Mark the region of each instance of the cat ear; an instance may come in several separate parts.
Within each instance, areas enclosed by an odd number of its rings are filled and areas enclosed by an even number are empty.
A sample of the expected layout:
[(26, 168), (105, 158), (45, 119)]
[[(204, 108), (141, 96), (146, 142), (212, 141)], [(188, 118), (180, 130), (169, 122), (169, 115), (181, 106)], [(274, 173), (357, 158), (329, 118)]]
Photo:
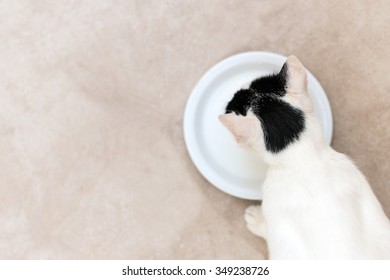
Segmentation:
[(229, 130), (233, 135), (238, 143), (244, 144), (249, 142), (253, 139), (256, 134), (256, 121), (254, 118), (246, 116), (239, 116), (234, 113), (227, 114), (219, 115), (219, 119), (224, 126), (229, 129)]
[(288, 87), (288, 91), (297, 93), (304, 92), (306, 91), (307, 85), (307, 74), (306, 70), (302, 64), (297, 57), (296, 57), (292, 55), (288, 57), (286, 62), (282, 69), (287, 65)]

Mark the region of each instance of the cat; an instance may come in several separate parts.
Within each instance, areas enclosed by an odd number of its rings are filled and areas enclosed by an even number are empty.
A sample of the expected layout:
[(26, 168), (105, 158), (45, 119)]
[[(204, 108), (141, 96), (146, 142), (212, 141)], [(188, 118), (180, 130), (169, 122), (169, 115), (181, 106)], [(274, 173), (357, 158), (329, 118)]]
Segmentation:
[(294, 56), (289, 56), (278, 73), (258, 78), (250, 83), (249, 87), (239, 90), (228, 103), (224, 114), (219, 116), (219, 120), (232, 134), (240, 145), (249, 148), (261, 156), (268, 165), (268, 170), (263, 186), (263, 200), (261, 205), (253, 205), (246, 208), (245, 217), (248, 228), (251, 232), (267, 241), (270, 259), (390, 259), (390, 223), (367, 181), (351, 160), (343, 154), (337, 152), (325, 143), (320, 125), (314, 114), (312, 103), (307, 91), (307, 73), (301, 62)]

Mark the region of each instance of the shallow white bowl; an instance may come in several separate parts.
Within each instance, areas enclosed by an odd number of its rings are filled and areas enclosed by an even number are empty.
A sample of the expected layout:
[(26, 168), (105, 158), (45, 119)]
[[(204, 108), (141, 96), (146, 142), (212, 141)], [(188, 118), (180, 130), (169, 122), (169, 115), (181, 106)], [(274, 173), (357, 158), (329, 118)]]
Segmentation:
[[(218, 116), (224, 113), (224, 109), (236, 91), (256, 78), (261, 76), (279, 71), (286, 60), (284, 56), (266, 52), (247, 52), (228, 57), (217, 64), (204, 74), (193, 90), (186, 106), (184, 118), (184, 133), (186, 145), (191, 158), (199, 171), (209, 182), (222, 191), (240, 198), (258, 200), (262, 199), (262, 191), (261, 187), (267, 167), (257, 156), (239, 147), (230, 133), (218, 120)], [(332, 136), (332, 115), (328, 99), (322, 87), (315, 77), (309, 71), (308, 76), (308, 92), (314, 104), (315, 112), (322, 125), (326, 141), (330, 144)]]

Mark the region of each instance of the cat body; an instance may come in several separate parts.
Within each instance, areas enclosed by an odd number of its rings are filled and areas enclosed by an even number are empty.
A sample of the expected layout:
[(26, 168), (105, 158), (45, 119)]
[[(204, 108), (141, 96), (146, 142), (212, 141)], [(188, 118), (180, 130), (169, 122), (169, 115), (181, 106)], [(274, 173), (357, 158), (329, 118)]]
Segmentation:
[(267, 239), (270, 259), (390, 259), (390, 223), (367, 181), (350, 159), (334, 150), (324, 142), (320, 125), (313, 112), (312, 104), (307, 92), (306, 70), (296, 57), (290, 56), (279, 73), (253, 81), (250, 88), (237, 92), (226, 108), (226, 114), (220, 116), (221, 122), (232, 132), (238, 143), (257, 152), (269, 166), (263, 186), (263, 201), (261, 206), (251, 206), (246, 210), (245, 217), (249, 230), (255, 234)]
[(280, 163), (275, 159), (269, 167), (267, 176), (263, 186), (263, 210), (265, 222), (268, 228), (268, 242), (270, 258), (283, 259), (327, 259), (331, 258), (354, 259), (390, 258), (390, 225), (380, 205), (363, 175), (345, 155), (338, 153), (326, 145), (316, 145), (309, 141), (302, 140), (290, 146), (280, 158)]

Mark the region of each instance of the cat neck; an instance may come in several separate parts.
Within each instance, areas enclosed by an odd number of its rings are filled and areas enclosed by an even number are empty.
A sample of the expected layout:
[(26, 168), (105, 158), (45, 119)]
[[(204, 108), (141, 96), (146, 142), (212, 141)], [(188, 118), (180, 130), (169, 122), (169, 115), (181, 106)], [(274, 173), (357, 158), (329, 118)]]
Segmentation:
[(306, 121), (306, 127), (305, 131), (301, 134), (299, 140), (298, 140), (291, 144), (284, 150), (276, 154), (267, 153), (264, 160), (266, 161), (270, 168), (294, 168), (311, 165), (314, 163), (321, 161), (322, 153), (331, 147), (325, 143), (320, 124), (314, 116), (307, 116)]

